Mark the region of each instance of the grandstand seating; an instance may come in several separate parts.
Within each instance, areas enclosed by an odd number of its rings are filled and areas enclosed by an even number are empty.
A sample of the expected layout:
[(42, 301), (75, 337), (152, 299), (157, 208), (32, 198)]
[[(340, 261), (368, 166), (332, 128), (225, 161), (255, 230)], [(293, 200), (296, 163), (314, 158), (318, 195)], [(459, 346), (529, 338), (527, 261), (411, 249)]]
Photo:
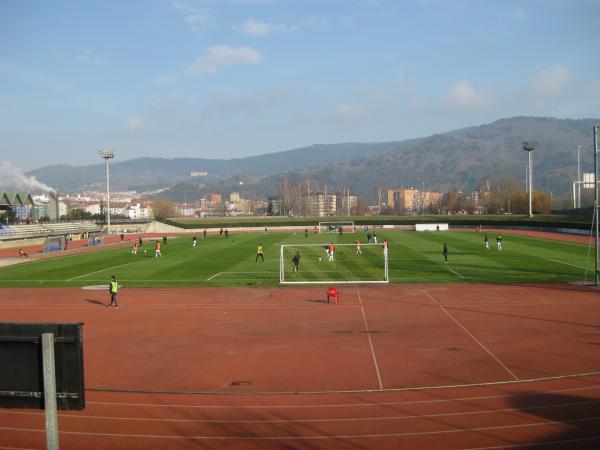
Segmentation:
[(69, 222), (45, 224), (9, 225), (4, 225), (0, 230), (0, 241), (16, 240), (36, 238), (41, 238), (53, 236), (59, 236), (76, 234), (80, 234), (88, 232), (97, 232), (101, 231), (102, 227), (94, 222), (89, 222), (84, 221), (80, 222)]

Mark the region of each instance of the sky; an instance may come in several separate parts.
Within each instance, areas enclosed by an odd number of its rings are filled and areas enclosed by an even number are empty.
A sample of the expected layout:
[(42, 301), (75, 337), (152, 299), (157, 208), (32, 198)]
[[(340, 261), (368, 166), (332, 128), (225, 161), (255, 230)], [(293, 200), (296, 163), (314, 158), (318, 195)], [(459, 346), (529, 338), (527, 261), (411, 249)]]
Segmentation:
[(403, 140), (485, 123), (512, 116), (548, 116), (562, 118), (600, 118), (600, 0), (135, 0), (129, 1), (1, 0), (0, 11), (0, 162), (25, 171), (55, 164), (83, 165), (100, 163), (99, 149), (113, 149), (116, 161), (146, 156), (169, 157), (236, 158), (319, 144)]

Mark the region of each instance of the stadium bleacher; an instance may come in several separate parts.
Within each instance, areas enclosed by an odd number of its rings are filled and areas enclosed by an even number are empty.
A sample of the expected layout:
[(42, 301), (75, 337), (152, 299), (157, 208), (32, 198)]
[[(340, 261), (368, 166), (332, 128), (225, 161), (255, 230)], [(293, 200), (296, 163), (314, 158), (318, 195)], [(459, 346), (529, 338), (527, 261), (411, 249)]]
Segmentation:
[(45, 224), (7, 225), (3, 225), (0, 229), (0, 241), (18, 240), (27, 239), (80, 234), (91, 232), (100, 232), (102, 227), (94, 222), (88, 221), (80, 222), (69, 222)]

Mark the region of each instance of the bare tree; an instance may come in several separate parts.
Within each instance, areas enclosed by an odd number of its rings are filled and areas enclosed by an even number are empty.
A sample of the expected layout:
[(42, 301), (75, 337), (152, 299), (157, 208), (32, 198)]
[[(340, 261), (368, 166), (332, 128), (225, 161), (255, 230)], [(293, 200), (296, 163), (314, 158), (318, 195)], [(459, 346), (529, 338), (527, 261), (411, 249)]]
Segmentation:
[(286, 216), (290, 215), (292, 199), (291, 189), (289, 183), (288, 178), (284, 176), (281, 179), (279, 183), (279, 188), (280, 210), (280, 214)]

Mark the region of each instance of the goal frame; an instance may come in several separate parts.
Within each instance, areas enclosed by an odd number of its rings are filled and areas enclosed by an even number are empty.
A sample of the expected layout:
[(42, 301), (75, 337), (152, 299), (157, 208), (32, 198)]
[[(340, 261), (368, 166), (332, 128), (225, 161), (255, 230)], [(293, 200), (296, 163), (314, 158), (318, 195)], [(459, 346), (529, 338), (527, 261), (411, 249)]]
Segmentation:
[[(322, 221), (318, 222), (318, 229), (320, 234), (322, 232), (322, 228), (331, 225), (347, 226), (352, 228), (352, 232), (354, 232), (356, 225), (354, 221), (348, 220), (350, 221)], [(325, 230), (330, 232), (334, 232), (336, 231)]]
[[(320, 280), (316, 281), (312, 280), (308, 281), (294, 281), (286, 280), (284, 275), (285, 273), (284, 247), (318, 247), (322, 248), (327, 243), (317, 243), (313, 244), (280, 244), (279, 267), (279, 283), (282, 285), (289, 285), (302, 284), (306, 285), (315, 284), (385, 284), (389, 283), (389, 272), (388, 267), (389, 257), (383, 243), (371, 244), (361, 244), (361, 248), (380, 247), (384, 257), (384, 279), (380, 280)], [(345, 244), (335, 243), (334, 247), (355, 247), (356, 244)]]

